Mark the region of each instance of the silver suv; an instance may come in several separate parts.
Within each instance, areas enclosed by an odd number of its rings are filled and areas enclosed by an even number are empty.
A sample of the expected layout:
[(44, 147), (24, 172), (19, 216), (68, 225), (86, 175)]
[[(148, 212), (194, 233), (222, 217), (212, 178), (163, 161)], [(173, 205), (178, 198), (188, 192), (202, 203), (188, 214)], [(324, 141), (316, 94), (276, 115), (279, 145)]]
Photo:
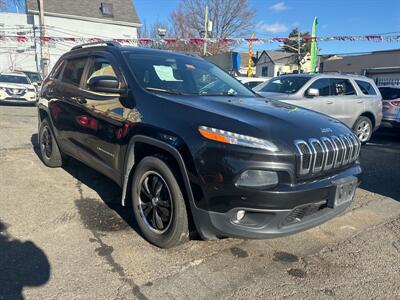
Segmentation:
[(286, 102), (320, 112), (335, 118), (341, 121), (351, 128), (352, 128), (362, 143), (367, 142), (370, 138), (373, 131), (379, 127), (382, 119), (382, 97), (373, 80), (363, 76), (351, 75), (327, 74), (297, 74), (293, 75), (285, 75), (273, 78), (267, 82), (256, 87), (254, 90), (262, 96)]

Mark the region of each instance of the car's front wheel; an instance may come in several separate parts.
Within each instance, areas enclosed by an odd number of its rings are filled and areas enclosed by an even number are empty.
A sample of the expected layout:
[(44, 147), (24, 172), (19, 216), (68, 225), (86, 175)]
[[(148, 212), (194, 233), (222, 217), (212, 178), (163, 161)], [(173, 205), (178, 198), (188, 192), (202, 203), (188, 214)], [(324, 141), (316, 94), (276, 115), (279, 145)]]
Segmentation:
[(355, 124), (353, 128), (353, 130), (357, 136), (361, 143), (365, 143), (369, 141), (371, 137), (372, 133), (372, 123), (371, 121), (368, 117), (362, 116), (360, 117), (359, 117)]
[(52, 131), (48, 120), (44, 119), (41, 123), (39, 130), (39, 148), (42, 160), (46, 166), (55, 168), (56, 167), (62, 167), (62, 156), (55, 138)]
[(146, 239), (155, 245), (162, 248), (170, 248), (178, 245), (188, 240), (189, 236), (188, 216), (184, 199), (178, 181), (173, 172), (174, 168), (167, 160), (152, 156), (148, 156), (141, 160), (135, 170), (132, 181), (132, 201), (134, 214), (141, 231)]

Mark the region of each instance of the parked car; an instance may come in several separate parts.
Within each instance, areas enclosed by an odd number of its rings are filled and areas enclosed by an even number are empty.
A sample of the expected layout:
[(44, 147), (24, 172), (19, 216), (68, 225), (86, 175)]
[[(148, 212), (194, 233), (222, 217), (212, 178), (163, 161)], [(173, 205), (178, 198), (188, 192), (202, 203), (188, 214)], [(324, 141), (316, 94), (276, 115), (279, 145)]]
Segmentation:
[(40, 89), (43, 79), (41, 73), (33, 71), (26, 71), (22, 70), (18, 72), (20, 72), (24, 73), (30, 80), (35, 87), (38, 93), (40, 93)]
[(271, 78), (263, 77), (235, 77), (241, 82), (246, 86), (251, 89), (253, 89), (260, 84), (265, 82)]
[(362, 143), (368, 142), (374, 130), (378, 129), (382, 118), (382, 110), (381, 95), (373, 80), (363, 76), (331, 74), (297, 74), (275, 77), (266, 83), (255, 88), (256, 92), (265, 97), (272, 99), (276, 99), (320, 112), (335, 118), (352, 128)]
[(25, 74), (16, 72), (12, 72), (8, 73), (0, 73), (0, 103), (25, 103), (36, 104), (37, 97), (36, 90), (35, 86), (31, 82)]
[(400, 128), (400, 86), (386, 86), (382, 87), (378, 87), (382, 96), (383, 106), (383, 116), (382, 123), (391, 127)]
[(200, 58), (161, 50), (122, 46), (114, 42), (78, 46), (62, 56), (44, 82), (38, 107), (39, 129), (39, 148), (43, 162), (50, 167), (60, 167), (70, 155), (114, 180), (122, 189), (121, 205), (132, 204), (132, 212), (144, 237), (157, 246), (167, 248), (177, 245), (189, 239), (189, 233), (195, 230), (206, 240), (226, 237), (269, 238), (292, 234), (320, 224), (343, 212), (351, 203), (362, 172), (358, 159), (361, 146), (357, 138), (347, 126), (332, 118), (279, 101), (260, 100), (258, 96), (222, 70)]

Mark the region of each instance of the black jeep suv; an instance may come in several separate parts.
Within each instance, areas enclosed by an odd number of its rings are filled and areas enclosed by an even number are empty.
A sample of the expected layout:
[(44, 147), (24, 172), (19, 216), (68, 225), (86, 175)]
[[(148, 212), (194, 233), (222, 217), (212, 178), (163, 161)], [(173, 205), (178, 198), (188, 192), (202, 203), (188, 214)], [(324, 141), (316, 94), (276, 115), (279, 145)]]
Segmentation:
[(321, 114), (277, 101), (272, 101), (259, 97), (221, 69), (195, 56), (151, 49), (123, 46), (110, 41), (101, 44), (77, 46), (61, 57), (43, 83), (38, 107), (40, 152), (44, 163), (50, 167), (60, 167), (65, 157), (72, 156), (114, 180), (122, 189), (122, 205), (132, 204), (132, 210), (144, 237), (157, 246), (167, 248), (188, 240), (191, 226), (205, 239), (228, 237), (271, 238), (298, 232), (322, 223), (344, 211), (351, 204), (361, 173), (359, 162), (360, 143), (350, 129), (338, 121)]

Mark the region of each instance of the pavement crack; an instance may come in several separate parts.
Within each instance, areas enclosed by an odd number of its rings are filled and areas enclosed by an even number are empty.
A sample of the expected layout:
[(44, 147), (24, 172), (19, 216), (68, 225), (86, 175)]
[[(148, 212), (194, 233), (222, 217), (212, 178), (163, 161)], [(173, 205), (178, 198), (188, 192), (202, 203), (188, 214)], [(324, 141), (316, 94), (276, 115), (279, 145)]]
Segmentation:
[[(102, 257), (105, 261), (108, 266), (111, 267), (111, 272), (118, 274), (120, 281), (124, 283), (129, 285), (132, 290), (133, 295), (142, 300), (147, 300), (148, 298), (141, 292), (140, 288), (132, 279), (128, 277), (123, 268), (115, 259), (112, 254), (114, 250), (114, 248), (103, 241), (102, 237), (107, 235), (92, 228), (88, 227), (87, 228), (91, 233), (93, 237), (88, 240), (92, 243), (97, 243), (98, 246), (95, 250), (98, 256)], [(91, 199), (85, 199), (83, 194), (82, 183), (77, 180), (76, 187), (80, 196), (79, 201), (84, 201)]]

